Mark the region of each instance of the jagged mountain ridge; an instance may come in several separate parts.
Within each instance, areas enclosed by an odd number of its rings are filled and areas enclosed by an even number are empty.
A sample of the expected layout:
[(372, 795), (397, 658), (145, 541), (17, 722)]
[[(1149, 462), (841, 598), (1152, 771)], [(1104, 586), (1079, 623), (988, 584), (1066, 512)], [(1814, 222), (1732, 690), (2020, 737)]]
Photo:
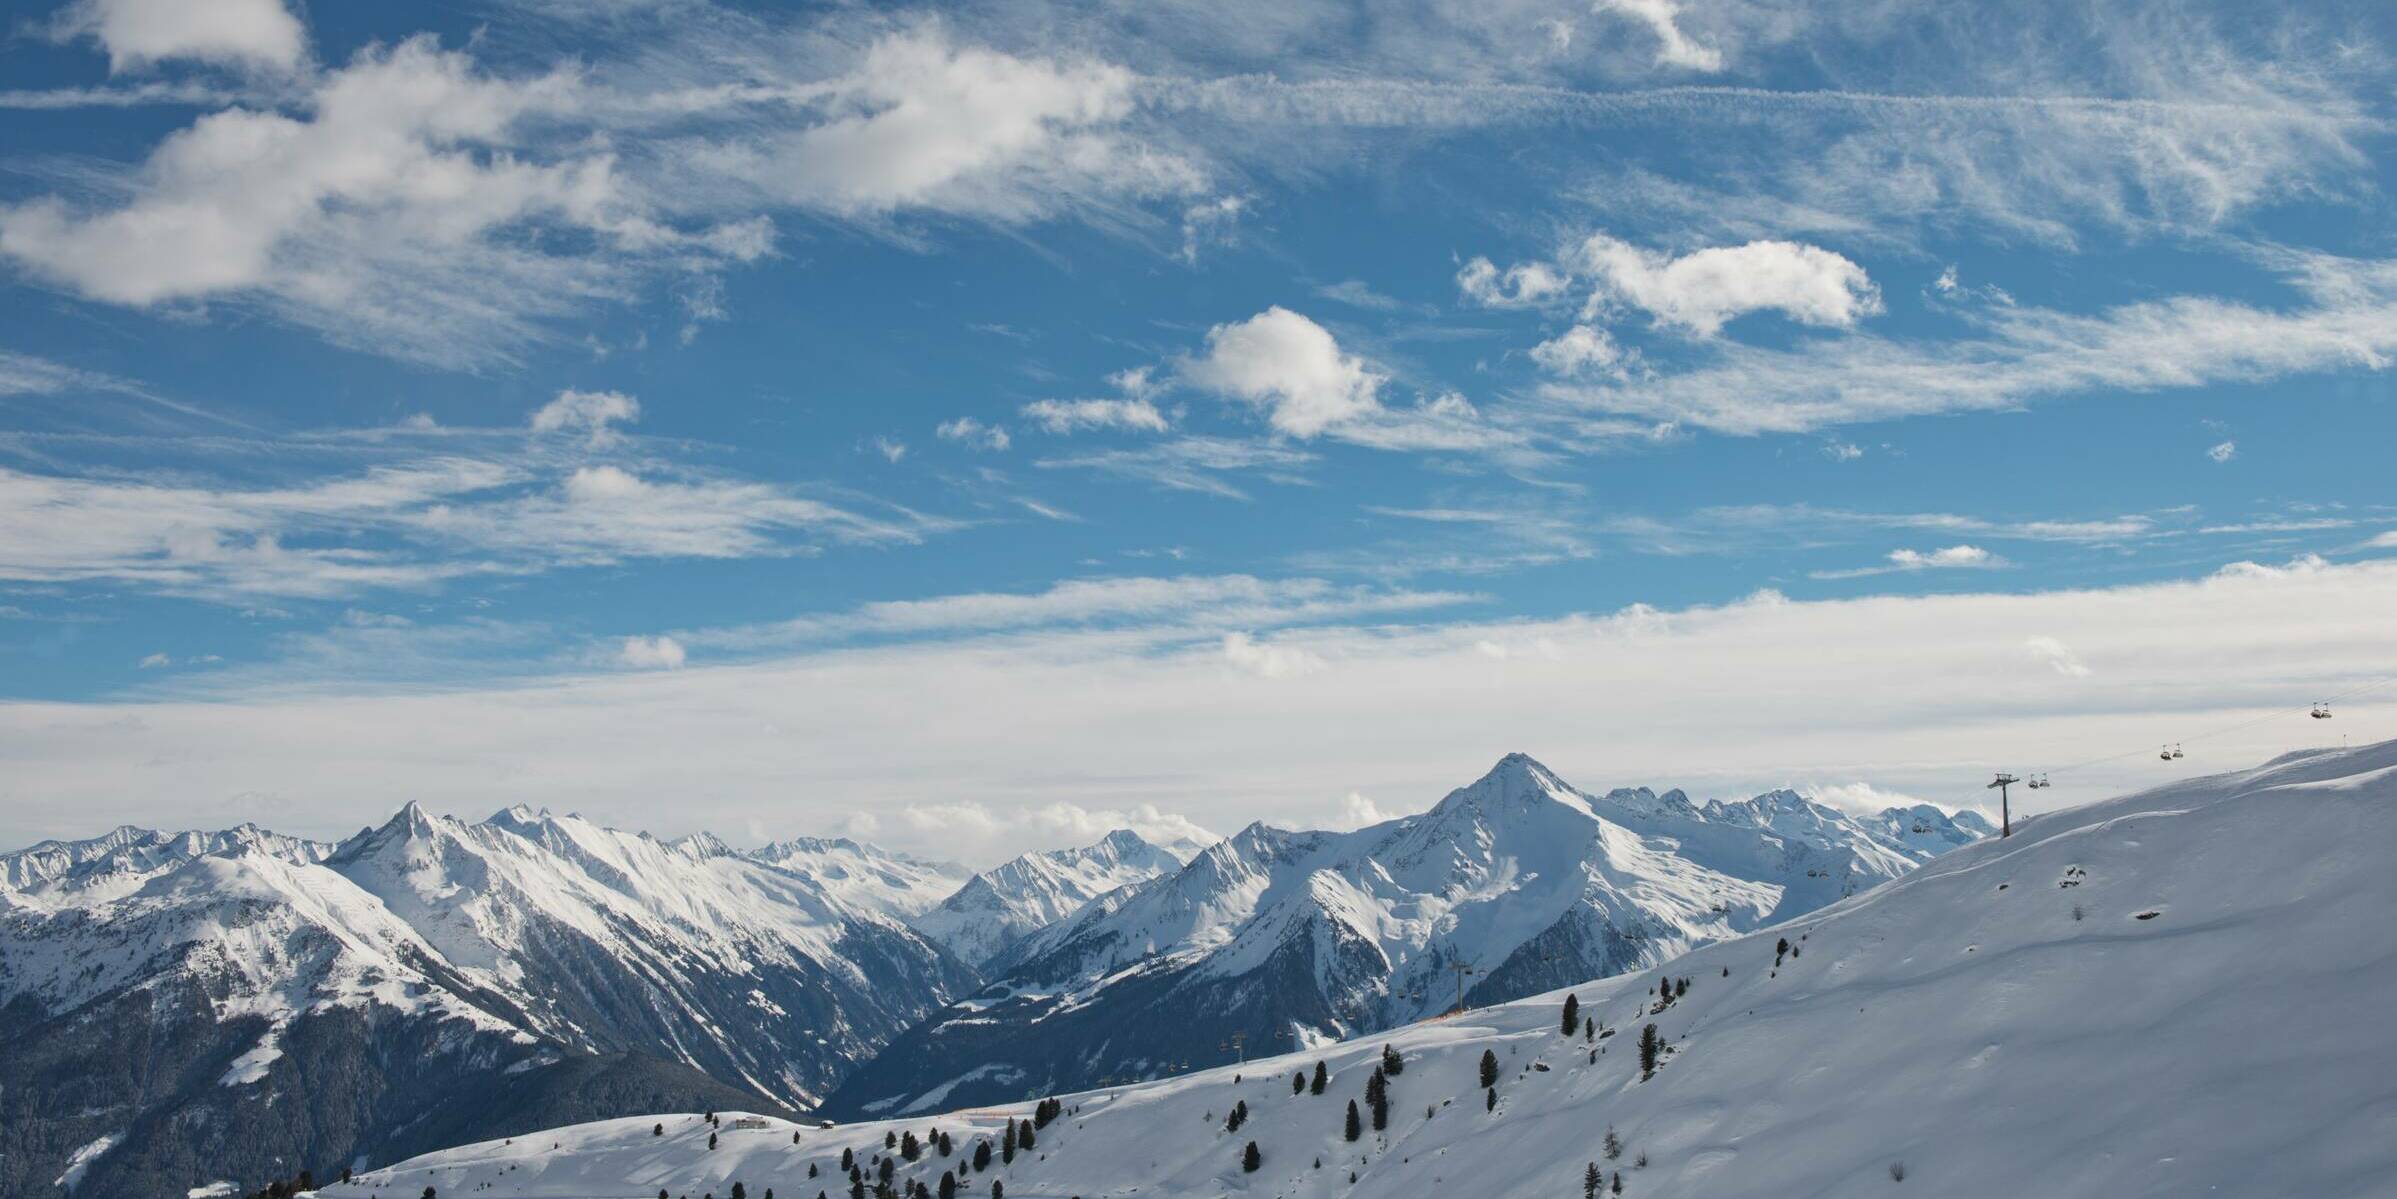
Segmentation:
[(974, 876), (936, 907), (909, 920), (912, 928), (986, 971), (1024, 938), (1072, 914), (1097, 897), (1178, 870), (1204, 848), (1200, 843), (1184, 841), (1159, 846), (1129, 830), (1115, 830), (1090, 847), (1030, 852)]
[(834, 1112), (886, 1114), (1083, 1087), (1111, 1078), (1142, 1077), (1392, 1026), (1453, 1005), (1462, 965), (1467, 1000), (1481, 1004), (1649, 965), (1690, 948), (1825, 905), (1914, 868), (1932, 853), (1885, 836), (1877, 818), (1855, 818), (1784, 790), (1738, 804), (1693, 804), (1683, 792), (1625, 788), (1597, 797), (1576, 790), (1528, 756), (1514, 754), (1425, 813), (1350, 832), (1292, 832), (1257, 823), (1203, 851), (1179, 872), (1103, 896), (1010, 949), (993, 983), (912, 1029), (851, 1075), (826, 1102)]
[(733, 853), (707, 837), (671, 843), (518, 807), (472, 825), (413, 806), (334, 847), (250, 831), (174, 835), (122, 830), (91, 842), (46, 843), (0, 861), (0, 1016), (18, 1047), (0, 1073), (0, 1195), (49, 1186), (82, 1130), (113, 1123), (121, 1140), (84, 1156), (77, 1179), (102, 1194), (173, 1193), (214, 1179), (271, 1177), (273, 1161), (383, 1160), (552, 1115), (575, 1119), (704, 1097), (712, 1104), (801, 1105), (918, 1015), (973, 984), (972, 971), (896, 921), (793, 872)]
[[(1589, 1040), (1560, 1031), (1561, 990), (1365, 1039), (1149, 1083), (1060, 1095), (1068, 1117), (1041, 1131), (1038, 1152), (969, 1175), (972, 1195), (1000, 1181), (1010, 1196), (1280, 1196), (1284, 1199), (1442, 1199), (1461, 1194), (1577, 1196), (1590, 1169), (1631, 1197), (1931, 1194), (1962, 1199), (2204, 1194), (2239, 1187), (2323, 1199), (2383, 1196), (2397, 1161), (2386, 1113), (2397, 1032), (2384, 1010), (2397, 985), (2397, 876), (2385, 862), (2397, 838), (2397, 743), (2287, 755), (2261, 767), (2042, 815), (1794, 923), (1700, 948), (1657, 969), (1572, 986), (1581, 1015), (1614, 1034)], [(949, 1132), (960, 1152), (898, 1163), (897, 1184), (932, 1183), (1033, 1108), (1028, 1102), (802, 1131), (772, 1120), (709, 1145), (709, 1126), (692, 1115), (664, 1115), (665, 1137), (650, 1136), (652, 1117), (558, 1129), (532, 1143), (469, 1145), (327, 1189), (328, 1199), (498, 1186), (523, 1199), (767, 1189), (811, 1194), (810, 1165), (832, 1179), (844, 1150), (867, 1160), (897, 1133)], [(1386, 1128), (1344, 1138), (1342, 1113), (1362, 1096), (1385, 1044), (1401, 1056)], [(1662, 1045), (1654, 1076), (1643, 1076), (1637, 1043), (1652, 1024)], [(1291, 1088), (1321, 1061), (1330, 1083), (1321, 1096)], [(1691, 984), (1660, 1011), (1657, 985), (1676, 978)], [(1250, 1113), (1236, 1133), (1224, 1127), (1236, 1101)], [(1497, 1068), (1493, 1091), (1478, 1078), (1485, 1053)]]
[[(842, 902), (904, 921), (934, 908), (969, 880), (972, 872), (954, 862), (929, 860), (849, 838), (800, 837), (771, 843), (744, 856), (806, 877)], [(714, 838), (700, 833), (709, 842), (721, 846)]]

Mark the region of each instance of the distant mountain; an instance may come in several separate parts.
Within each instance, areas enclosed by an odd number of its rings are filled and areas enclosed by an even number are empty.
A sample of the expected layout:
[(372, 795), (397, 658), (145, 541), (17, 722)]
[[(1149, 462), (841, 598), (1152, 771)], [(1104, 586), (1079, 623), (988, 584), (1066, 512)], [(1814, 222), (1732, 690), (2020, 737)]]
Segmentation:
[(1027, 936), (1069, 916), (1097, 896), (1179, 870), (1204, 846), (1193, 841), (1157, 846), (1128, 830), (1116, 830), (1095, 844), (1081, 848), (1028, 853), (974, 876), (936, 907), (913, 918), (909, 923), (920, 933), (976, 966), (986, 968)]
[[(1782, 927), (1704, 947), (1649, 971), (1571, 985), (1579, 1014), (1614, 1036), (1564, 1035), (1561, 990), (1359, 1040), (1119, 1089), (1060, 1094), (1068, 1116), (1040, 1130), (1037, 1151), (970, 1173), (968, 1193), (1034, 1196), (1287, 1196), (1293, 1199), (1453, 1199), (1458, 1196), (1582, 1196), (1588, 1171), (1629, 1198), (1927, 1195), (1948, 1199), (2259, 1194), (2335, 1199), (2388, 1196), (2397, 1170), (2388, 1067), (2397, 1060), (2397, 925), (2383, 916), (2397, 906), (2397, 743), (2289, 755), (2263, 767), (2042, 815), (2007, 839), (1975, 842), (1908, 877)], [(490, 1193), (532, 1199), (657, 1192), (813, 1195), (846, 1150), (869, 1160), (891, 1134), (945, 1132), (959, 1152), (896, 1162), (895, 1188), (932, 1185), (1032, 1104), (979, 1106), (960, 1097), (933, 1114), (789, 1134), (785, 1124), (725, 1133), (717, 1149), (694, 1114), (598, 1123), (430, 1156), (326, 1190), (323, 1199)], [(1386, 1044), (1404, 1061), (1388, 1084), (1388, 1127), (1373, 1129), (1364, 1094)], [(1322, 1095), (1291, 1089), (1321, 1061), (1329, 1083)], [(1639, 1042), (1652, 1025), (1658, 1046), (1653, 1074), (1641, 1070)], [(1369, 1114), (1354, 1140), (1342, 1128), (1351, 1102)]]
[(1909, 871), (1932, 853), (1889, 837), (1876, 818), (1855, 818), (1787, 791), (1739, 803), (1694, 805), (1681, 791), (1624, 790), (1597, 797), (1576, 790), (1526, 755), (1512, 755), (1426, 813), (1348, 833), (1293, 832), (1256, 824), (1202, 852), (1178, 872), (1104, 895), (1005, 952), (990, 985), (914, 1027), (849, 1076), (825, 1103), (833, 1112), (892, 1114), (990, 1102), (1175, 1071), (1354, 1035), (1434, 1015), (1457, 1002), (1488, 1003), (1651, 965), (1697, 946), (1812, 910)]
[(974, 984), (970, 969), (860, 898), (700, 838), (671, 843), (518, 807), (472, 825), (414, 807), (334, 847), (246, 829), (174, 836), (127, 829), (89, 842), (49, 843), (0, 858), (0, 1020), (11, 1049), (0, 1057), (0, 1195), (46, 1193), (71, 1169), (86, 1195), (167, 1195), (228, 1178), (255, 1184), (296, 1164), (380, 1160), (495, 1131), (693, 1102), (790, 1110), (807, 1104), (891, 1035)]
[(923, 859), (846, 838), (803, 837), (773, 843), (744, 856), (803, 876), (813, 881), (824, 893), (850, 906), (902, 920), (922, 914), (940, 903), (971, 877), (970, 870), (956, 863)]

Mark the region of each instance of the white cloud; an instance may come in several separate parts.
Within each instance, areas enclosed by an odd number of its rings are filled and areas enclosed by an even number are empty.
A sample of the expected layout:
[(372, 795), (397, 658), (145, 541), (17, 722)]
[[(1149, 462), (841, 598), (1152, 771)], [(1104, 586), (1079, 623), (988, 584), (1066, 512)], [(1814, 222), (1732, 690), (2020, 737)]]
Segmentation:
[(1588, 324), (1576, 324), (1557, 337), (1539, 344), (1529, 352), (1533, 360), (1551, 373), (1562, 376), (1579, 376), (1616, 366), (1623, 358), (1623, 351), (1604, 330)]
[(2216, 577), (2226, 579), (2275, 580), (2320, 574), (2333, 569), (2327, 560), (2318, 554), (2300, 554), (2279, 567), (2245, 560), (2228, 564), (2216, 571)]
[(1252, 203), (1247, 197), (1232, 195), (1219, 197), (1189, 206), (1184, 211), (1181, 230), (1182, 242), (1178, 258), (1187, 265), (1196, 266), (1202, 245), (1228, 246), (1237, 244), (1238, 223)]
[(144, 670), (168, 667), (174, 663), (171, 656), (163, 652), (154, 652), (139, 660), (137, 667)]
[(1207, 334), (1207, 353), (1181, 364), (1182, 377), (1201, 387), (1245, 401), (1264, 410), (1275, 431), (1303, 439), (1315, 437), (1337, 426), (1369, 416), (1379, 408), (1377, 394), (1386, 379), (1358, 357), (1342, 352), (1331, 332), (1303, 315), (1275, 305), (1245, 321), (1214, 326)]
[(2046, 663), (2057, 673), (2067, 677), (2088, 678), (2093, 672), (2068, 645), (2054, 637), (2044, 636), (2033, 636), (2025, 639), (2024, 646), (2031, 656)]
[(1828, 580), (1857, 578), (1892, 573), (1939, 569), (1994, 569), (2011, 565), (2007, 560), (1977, 546), (1957, 545), (1925, 552), (1904, 548), (1886, 554), (1886, 565), (1845, 570), (1811, 572), (1810, 577)]
[(1004, 428), (988, 425), (972, 417), (961, 416), (937, 426), (935, 432), (941, 439), (959, 442), (980, 450), (1005, 451), (1011, 446), (1011, 438)]
[[(1262, 684), (1231, 668), (1216, 640), (1165, 647), (1110, 631), (823, 649), (764, 662), (388, 693), (355, 690), (0, 706), (0, 844), (126, 823), (192, 823), (192, 797), (266, 790), (327, 794), (289, 832), (344, 833), (426, 793), (470, 812), (517, 801), (577, 808), (600, 820), (667, 833), (738, 827), (761, 812), (778, 828), (836, 827), (853, 812), (895, 818), (907, 804), (976, 800), (998, 811), (1060, 802), (1126, 812), (1145, 802), (1216, 828), (1323, 818), (1326, 798), (1359, 790), (1385, 811), (1428, 804), (1515, 748), (1531, 752), (1583, 788), (1681, 785), (1700, 796), (1743, 797), (1794, 779), (1866, 780), (1875, 788), (1950, 804), (1977, 800), (1991, 770), (2039, 771), (2150, 746), (2150, 753), (2055, 776), (2042, 802), (2081, 802), (2159, 780), (2152, 745), (2186, 740), (2192, 769), (2236, 769), (2320, 738), (2303, 705), (2397, 671), (2386, 618), (2397, 598), (2397, 562), (2103, 588), (1649, 608), (1550, 619), (1281, 630), (1271, 642), (1339, 665)], [(2107, 669), (2068, 678), (2025, 656), (2028, 638), (2054, 637)], [(1545, 637), (1557, 657), (1516, 656), (1494, 671), (1475, 643), (1529, 644)], [(1705, 721), (1657, 722), (1656, 708), (1704, 693)], [(2285, 706), (2293, 715), (2205, 740), (2198, 735)], [(2364, 698), (2341, 717), (2387, 722), (2397, 706)], [(691, 760), (714, 763), (704, 793), (683, 788)], [(1320, 727), (1338, 712), (1339, 736), (1292, 735)], [(686, 797), (660, 816), (656, 795)], [(938, 852), (937, 834), (904, 845)]]
[(1135, 76), (1122, 67), (1097, 61), (1020, 57), (982, 46), (960, 45), (938, 26), (929, 24), (877, 38), (847, 73), (791, 89), (822, 119), (753, 136), (696, 142), (683, 150), (681, 168), (747, 186), (768, 202), (797, 205), (849, 218), (876, 218), (918, 208), (1010, 222), (1034, 219), (1075, 204), (1192, 193), (1205, 185), (1202, 168), (1170, 150), (1143, 143), (1123, 129), (1134, 103)]
[(1165, 417), (1151, 402), (1144, 399), (1082, 399), (1078, 400), (1043, 400), (1024, 405), (1020, 411), (1023, 417), (1051, 433), (1068, 434), (1080, 429), (1121, 429), (1163, 433), (1170, 426)]
[(305, 54), (305, 31), (279, 0), (79, 0), (60, 12), (54, 27), (63, 36), (94, 36), (107, 51), (113, 73), (172, 59), (188, 59), (225, 65), (290, 69), (298, 65)]
[(616, 443), (618, 436), (611, 425), (638, 422), (641, 407), (634, 397), (614, 392), (586, 392), (566, 389), (533, 413), (529, 426), (537, 433), (576, 431), (583, 433), (592, 447), (602, 447)]
[(1128, 830), (1155, 844), (1209, 844), (1221, 838), (1187, 817), (1144, 802), (1126, 809), (1091, 808), (1065, 801), (998, 809), (980, 801), (962, 800), (936, 803), (909, 803), (900, 810), (901, 823), (944, 856), (979, 864), (1010, 858), (1020, 853), (1091, 844), (1117, 830)]
[(1487, 257), (1474, 257), (1456, 273), (1455, 282), (1465, 299), (1479, 306), (1496, 308), (1535, 307), (1561, 299), (1571, 283), (1571, 276), (1549, 263), (1534, 261), (1514, 265), (1501, 272)]
[(1674, 0), (1596, 0), (1594, 11), (1619, 13), (1645, 26), (1658, 40), (1657, 59), (1658, 64), (1707, 73), (1722, 71), (1724, 63), (1721, 52), (1693, 41), (1679, 26), (1680, 5)]
[(1824, 456), (1836, 462), (1847, 462), (1854, 461), (1864, 456), (1865, 451), (1858, 445), (1833, 439), (1826, 441), (1822, 448)]
[(2281, 310), (2203, 296), (2176, 296), (2083, 314), (2029, 307), (1995, 307), (1974, 312), (1979, 335), (1944, 341), (1896, 341), (1861, 332), (1780, 350), (1717, 342), (1713, 363), (1676, 374), (1648, 374), (1636, 386), (1607, 382), (1549, 382), (1540, 393), (1557, 406), (1603, 413), (1598, 430), (1612, 429), (1623, 416), (1672, 422), (1734, 435), (1816, 431), (1830, 426), (1949, 412), (2008, 409), (2046, 397), (2108, 391), (2149, 391), (2340, 369), (2383, 369), (2397, 357), (2397, 260), (2358, 260), (2311, 256), (2281, 262), (2285, 278), (2304, 299)]
[(686, 648), (673, 637), (660, 635), (651, 637), (633, 636), (624, 639), (617, 659), (624, 665), (636, 669), (680, 669), (686, 662)]
[(1394, 814), (1384, 813), (1370, 797), (1352, 789), (1340, 799), (1333, 813), (1325, 822), (1325, 826), (1337, 830), (1352, 830), (1378, 824), (1393, 818)]
[(1221, 648), (1224, 659), (1239, 670), (1267, 678), (1282, 678), (1315, 673), (1327, 665), (1324, 659), (1303, 649), (1260, 641), (1243, 632), (1230, 632), (1222, 637)]
[(870, 440), (869, 445), (888, 462), (895, 465), (905, 457), (909, 448), (903, 443), (887, 436), (878, 436)]
[(2206, 456), (2215, 463), (2226, 463), (2230, 461), (2236, 456), (2237, 448), (2235, 441), (2226, 440), (2209, 448), (2206, 452)]
[(1739, 246), (1706, 248), (1678, 257), (1646, 251), (1604, 234), (1594, 234), (1579, 248), (1580, 264), (1596, 281), (1592, 310), (1621, 302), (1649, 312), (1661, 324), (1711, 337), (1728, 321), (1749, 312), (1776, 311), (1804, 324), (1845, 328), (1883, 310), (1879, 292), (1862, 268), (1839, 254), (1810, 245), (1784, 241), (1755, 241)]

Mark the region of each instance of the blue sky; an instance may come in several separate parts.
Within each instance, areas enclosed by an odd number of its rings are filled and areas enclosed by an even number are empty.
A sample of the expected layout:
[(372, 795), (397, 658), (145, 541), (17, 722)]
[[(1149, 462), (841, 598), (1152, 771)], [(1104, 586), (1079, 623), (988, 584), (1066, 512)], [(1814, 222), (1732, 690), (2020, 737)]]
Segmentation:
[[(2388, 733), (2370, 686), (2397, 673), (2383, 615), (2397, 598), (2397, 498), (2386, 484), (2397, 274), (2388, 210), (2392, 18), (2383, 5), (1757, 5), (1643, 0), (1455, 6), (1006, 4), (935, 10), (501, 2), (428, 8), (85, 0), (18, 7), (0, 53), (0, 784), (0, 839), (242, 819), (337, 833), (411, 797), (473, 813), (522, 798), (659, 829), (763, 836), (834, 826), (971, 858), (1127, 821), (1327, 823), (1419, 808), (1514, 748), (1591, 787), (1646, 782), (1723, 795), (1793, 782), (1845, 802), (1973, 802), (1989, 769), (2065, 766), (2080, 798), (2154, 777), (2132, 750), (2354, 690), (2338, 734)], [(2301, 717), (2204, 741), (2220, 766), (2331, 732)]]

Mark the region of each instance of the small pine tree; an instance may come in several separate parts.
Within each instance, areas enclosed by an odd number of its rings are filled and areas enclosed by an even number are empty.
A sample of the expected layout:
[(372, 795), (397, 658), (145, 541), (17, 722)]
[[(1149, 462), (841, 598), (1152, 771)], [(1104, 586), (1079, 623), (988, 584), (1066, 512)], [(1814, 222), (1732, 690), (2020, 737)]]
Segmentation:
[(1368, 1105), (1378, 1105), (1386, 1101), (1388, 1083), (1386, 1073), (1378, 1067), (1369, 1078), (1364, 1093)]
[(1391, 1045), (1386, 1044), (1382, 1050), (1381, 1069), (1386, 1075), (1394, 1077), (1403, 1074), (1404, 1060)]
[(1017, 1152), (1018, 1142), (1016, 1127), (1013, 1123), (1008, 1123), (1003, 1138), (1001, 1155), (1002, 1163), (1012, 1164)]
[(712, 1151), (718, 1147), (718, 1134), (711, 1132), (708, 1143), (708, 1148)]
[(885, 1143), (886, 1150), (897, 1148), (899, 1143), (897, 1134), (886, 1130)]
[(1639, 1045), (1639, 1057), (1643, 1080), (1653, 1076), (1661, 1051), (1661, 1041), (1655, 1024), (1651, 1023), (1644, 1026)]
[(957, 1181), (953, 1171), (944, 1171), (937, 1188), (938, 1199), (956, 1199), (957, 1191)]
[(1576, 1032), (1580, 1024), (1579, 1011), (1580, 1005), (1576, 994), (1569, 993), (1563, 1007), (1561, 1024), (1563, 1036), (1569, 1037)]
[(1304, 1071), (1294, 1072), (1292, 1079), (1292, 1092), (1294, 1096), (1304, 1093), (1307, 1083)]
[(732, 1184), (729, 1195), (731, 1199), (748, 1199), (745, 1186), (741, 1181), (736, 1181)]
[(939, 1154), (944, 1157), (952, 1156), (954, 1148), (952, 1137), (948, 1132), (944, 1131), (939, 1134), (938, 1147)]
[(663, 1127), (662, 1122), (653, 1125), (653, 1137), (662, 1137), (663, 1133)]
[(1324, 1093), (1328, 1084), (1328, 1071), (1325, 1063), (1319, 1060), (1316, 1064), (1309, 1086), (1311, 1095), (1320, 1095)]
[(1609, 1161), (1617, 1160), (1621, 1157), (1623, 1150), (1622, 1142), (1614, 1128), (1610, 1126), (1606, 1131), (1602, 1140), (1602, 1154)]
[(435, 1187), (429, 1185), (424, 1188), (420, 1199), (437, 1199), (437, 1193)]
[(1357, 1103), (1353, 1099), (1348, 1102), (1344, 1128), (1344, 1139), (1350, 1142), (1355, 1142), (1361, 1137), (1362, 1123)]
[(1485, 1111), (1490, 1112), (1494, 1112), (1496, 1099), (1494, 1086), (1486, 1089), (1485, 1094)]
[(840, 1167), (844, 1172), (853, 1171), (855, 1167), (854, 1149), (844, 1146), (840, 1163)]
[(1622, 1194), (1624, 1189), (1623, 1178), (1619, 1170), (1612, 1174), (1610, 1186), (1611, 1194), (1618, 1196)]
[(1583, 1178), (1584, 1199), (1595, 1199), (1603, 1184), (1603, 1173), (1593, 1161), (1587, 1164)]
[(1790, 951), (1790, 944), (1784, 937), (1777, 939), (1775, 967), (1779, 966)]
[(1252, 1140), (1247, 1143), (1243, 1151), (1241, 1161), (1243, 1171), (1247, 1173), (1255, 1173), (1261, 1166), (1261, 1154), (1258, 1144)]
[(987, 1138), (977, 1141), (972, 1161), (973, 1167), (976, 1171), (984, 1171), (988, 1169), (992, 1155), (990, 1144)]
[(1004, 1193), (1002, 1180), (993, 1179), (990, 1191), (990, 1199), (1003, 1199)]
[(1499, 1071), (1498, 1063), (1493, 1050), (1486, 1049), (1480, 1060), (1479, 1073), (1480, 1084), (1486, 1089), (1495, 1085)]
[(1583, 1024), (1583, 1032), (1586, 1042), (1594, 1042), (1597, 1031), (1594, 1018), (1585, 1017)]
[(1036, 1139), (1034, 1126), (1028, 1119), (1019, 1123), (1018, 1148), (1027, 1153), (1036, 1147)]

